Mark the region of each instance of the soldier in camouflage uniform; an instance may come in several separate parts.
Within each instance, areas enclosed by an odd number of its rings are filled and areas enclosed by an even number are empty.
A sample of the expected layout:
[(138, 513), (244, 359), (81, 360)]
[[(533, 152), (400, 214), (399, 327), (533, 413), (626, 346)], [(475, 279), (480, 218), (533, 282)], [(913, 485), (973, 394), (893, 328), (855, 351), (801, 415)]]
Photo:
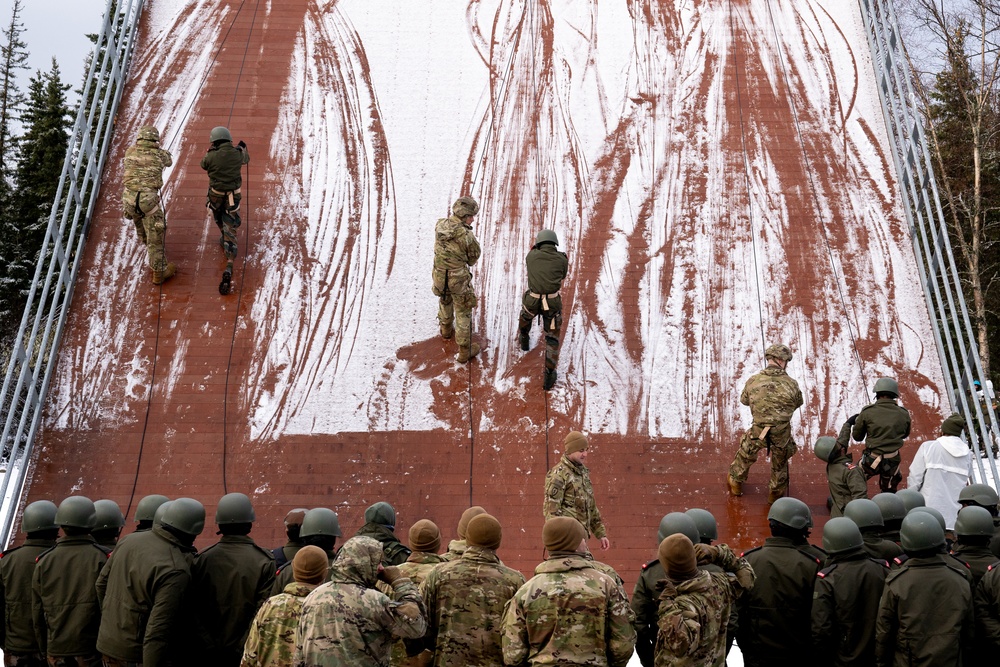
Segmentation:
[(161, 284), (175, 274), (177, 265), (166, 261), (164, 246), (166, 227), (165, 216), (160, 203), (160, 190), (163, 185), (162, 170), (172, 165), (171, 153), (159, 147), (160, 136), (157, 127), (145, 126), (139, 129), (136, 143), (127, 149), (125, 154), (122, 198), (123, 216), (133, 221), (138, 238), (147, 248), (149, 266), (154, 284)]
[[(319, 507), (308, 510), (302, 520), (299, 535), (303, 545), (315, 546), (323, 550), (328, 556), (328, 562), (331, 567), (336, 557), (336, 540), (342, 535), (339, 523), (339, 517), (334, 511), (328, 508)], [(278, 569), (271, 595), (280, 594), (288, 584), (293, 582), (293, 572), (290, 562), (287, 562)]]
[(518, 322), (520, 347), (525, 352), (529, 350), (529, 333), (534, 319), (541, 315), (546, 346), (545, 353), (545, 368), (543, 388), (547, 391), (553, 387), (557, 378), (556, 368), (558, 364), (562, 318), (562, 306), (560, 290), (568, 269), (568, 259), (565, 253), (558, 250), (558, 238), (553, 230), (543, 229), (538, 233), (535, 244), (525, 259), (528, 276), (528, 288), (522, 296), (522, 307)]
[(584, 465), (588, 454), (589, 442), (585, 435), (578, 431), (571, 431), (564, 440), (564, 453), (559, 463), (547, 472), (545, 481), (543, 515), (546, 520), (558, 516), (569, 516), (578, 520), (584, 527), (588, 538), (592, 535), (599, 538), (602, 550), (607, 550), (610, 545), (607, 532), (596, 504), (588, 469)]
[(355, 536), (368, 536), (377, 540), (383, 545), (385, 565), (399, 565), (405, 562), (412, 551), (401, 543), (394, 533), (396, 514), (394, 508), (388, 502), (380, 501), (367, 508), (364, 515), (365, 524), (356, 532)]
[(467, 665), (501, 665), (503, 661), (500, 645), (500, 624), (506, 603), (525, 582), (521, 573), (502, 565), (495, 552), (502, 540), (501, 526), (495, 518), (487, 514), (480, 514), (471, 519), (467, 528), (467, 547), (460, 558), (433, 568), (420, 587), (427, 610), (428, 629), (420, 645), (433, 652), (434, 667), (463, 667)]
[[(623, 590), (611, 577), (593, 568), (587, 559), (576, 554), (552, 556), (535, 568), (535, 576), (522, 586), (507, 604), (502, 623), (502, 647), (504, 662), (512, 667), (529, 665), (568, 664), (625, 667), (633, 653), (635, 641), (632, 612)], [(586, 536), (586, 530), (575, 518), (562, 516), (547, 520), (543, 528), (543, 543), (550, 553), (573, 552)]]
[(32, 610), (32, 588), (33, 574), (38, 556), (55, 546), (59, 530), (55, 523), (56, 505), (49, 500), (40, 500), (29, 504), (22, 515), (21, 526), (27, 538), (23, 544), (4, 551), (0, 557), (0, 644), (3, 650), (5, 667), (41, 667), (47, 663), (35, 632)]
[(866, 448), (861, 460), (862, 468), (867, 479), (878, 474), (880, 492), (895, 492), (902, 477), (898, 470), (900, 461), (899, 451), (910, 433), (911, 421), (908, 411), (897, 403), (899, 392), (898, 382), (891, 378), (879, 378), (873, 388), (877, 401), (862, 408), (859, 414), (853, 416), (848, 420), (853, 424), (852, 436), (855, 441), (865, 441)]
[(441, 556), (444, 561), (449, 561), (461, 558), (467, 546), (466, 541), (467, 527), (472, 518), (481, 514), (485, 514), (486, 510), (480, 506), (474, 506), (465, 510), (460, 518), (457, 528), (458, 540), (450, 540), (446, 553)]
[(727, 480), (731, 495), (741, 496), (751, 466), (757, 459), (759, 451), (766, 447), (771, 459), (771, 477), (769, 487), (768, 503), (772, 503), (777, 499), (788, 494), (788, 459), (796, 453), (797, 447), (791, 435), (790, 422), (792, 415), (803, 403), (803, 397), (796, 381), (786, 374), (786, 366), (792, 359), (792, 352), (785, 344), (770, 345), (765, 352), (766, 368), (748, 380), (741, 394), (740, 401), (751, 408), (753, 424), (743, 435), (739, 448), (729, 470)]
[(435, 230), (433, 281), (433, 293), (439, 297), (438, 316), (441, 336), (447, 340), (455, 336), (459, 349), (457, 360), (464, 364), (479, 353), (480, 345), (471, 342), (471, 311), (477, 304), (477, 299), (471, 283), (471, 273), (469, 268), (477, 262), (481, 254), (481, 248), (472, 231), (472, 222), (480, 206), (472, 197), (462, 196), (453, 204), (451, 216), (438, 220)]
[[(731, 608), (743, 591), (753, 589), (754, 573), (747, 561), (737, 557), (727, 546), (694, 545), (685, 534), (673, 534), (664, 538), (658, 549), (658, 557), (666, 576), (660, 583), (658, 623), (654, 663), (656, 667), (676, 667), (692, 665), (724, 665), (726, 656), (726, 630)], [(724, 572), (711, 572), (699, 569), (698, 563), (717, 565)]]
[(212, 211), (214, 220), (221, 233), (220, 241), (227, 263), (219, 289), (221, 294), (229, 294), (234, 261), (237, 256), (237, 241), (236, 230), (241, 224), (239, 210), (241, 201), (242, 167), (250, 162), (246, 144), (241, 140), (235, 147), (232, 142), (232, 135), (228, 129), (222, 126), (213, 128), (210, 134), (211, 146), (201, 161), (201, 168), (207, 171), (209, 179), (209, 187), (206, 206)]
[[(391, 647), (396, 638), (419, 638), (426, 632), (426, 622), (423, 601), (412, 581), (402, 576), (397, 566), (382, 566), (383, 546), (375, 539), (363, 536), (352, 538), (345, 543), (333, 565), (329, 582), (319, 586), (305, 601), (300, 619), (294, 662), (299, 667), (383, 667), (388, 665)], [(374, 588), (377, 580), (385, 581), (394, 588), (392, 598)]]
[(321, 548), (310, 545), (298, 549), (292, 560), (294, 581), (286, 586), (283, 592), (268, 599), (257, 612), (249, 631), (240, 667), (292, 667), (299, 620), (305, 598), (319, 585), (326, 581), (329, 567), (327, 555)]
[[(434, 567), (444, 561), (438, 553), (440, 546), (440, 530), (433, 521), (422, 519), (412, 525), (408, 534), (411, 553), (407, 560), (399, 566), (402, 576), (408, 578), (419, 587)], [(402, 639), (393, 646), (390, 663), (394, 667), (418, 667), (429, 664), (432, 656), (429, 651), (413, 657), (408, 656)], [(384, 588), (380, 585), (380, 591), (391, 593), (391, 587)]]

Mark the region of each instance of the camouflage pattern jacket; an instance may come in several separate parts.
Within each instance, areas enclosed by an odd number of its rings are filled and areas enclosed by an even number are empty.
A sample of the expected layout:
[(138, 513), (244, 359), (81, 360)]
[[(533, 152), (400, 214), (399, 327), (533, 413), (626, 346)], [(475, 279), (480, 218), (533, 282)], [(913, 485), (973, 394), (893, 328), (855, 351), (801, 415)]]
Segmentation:
[(471, 282), (471, 273), (468, 268), (477, 262), (481, 254), (481, 248), (470, 227), (466, 226), (462, 221), (453, 215), (439, 220), (436, 224), (435, 231), (433, 282), (435, 295), (442, 296), (446, 293), (457, 295), (470, 294), (474, 293)]
[(249, 155), (247, 150), (239, 148), (230, 142), (224, 142), (209, 149), (201, 161), (201, 168), (207, 171), (209, 179), (209, 187), (219, 192), (235, 191), (242, 186), (242, 165), (249, 163)]
[(795, 410), (803, 405), (803, 396), (796, 381), (787, 374), (784, 369), (769, 364), (764, 370), (751, 377), (745, 385), (740, 398), (741, 403), (750, 407), (754, 424), (763, 425), (775, 425), (789, 422)]
[(827, 464), (826, 469), (830, 494), (832, 498), (831, 517), (838, 517), (843, 516), (843, 510), (851, 500), (867, 498), (867, 481), (860, 467), (852, 462), (852, 457), (848, 454), (838, 457)]
[(852, 429), (852, 436), (855, 441), (865, 441), (866, 448), (877, 454), (891, 454), (899, 450), (910, 433), (911, 419), (908, 411), (889, 398), (881, 398), (861, 409)]
[(412, 552), (409, 548), (402, 544), (393, 531), (389, 527), (379, 524), (370, 522), (365, 524), (356, 532), (355, 536), (363, 536), (370, 537), (380, 542), (383, 548), (383, 565), (401, 565), (407, 560)]
[(158, 192), (163, 184), (162, 170), (172, 165), (172, 158), (169, 152), (158, 147), (157, 142), (141, 139), (126, 150), (124, 161), (124, 171), (123, 180), (124, 198), (133, 199), (136, 193), (149, 191)]
[(579, 556), (546, 560), (537, 566), (534, 577), (522, 586), (507, 604), (502, 622), (502, 647), (504, 662), (509, 666), (563, 664), (625, 667), (634, 652), (635, 633), (632, 623), (633, 615), (627, 599), (619, 585), (610, 577), (594, 569), (589, 561)]
[[(399, 568), (403, 576), (410, 579), (415, 585), (419, 586), (434, 567), (439, 564), (444, 562), (443, 558), (438, 554), (426, 552), (412, 552), (406, 562), (402, 563)], [(393, 667), (415, 666), (426, 664), (430, 656), (408, 657), (404, 640), (400, 639), (394, 645), (391, 652), (390, 663)], [(392, 595), (392, 587), (380, 581), (377, 588), (388, 595)]]
[(420, 587), (428, 614), (428, 629), (421, 645), (434, 652), (434, 667), (459, 667), (467, 665), (503, 665), (503, 658), (500, 647), (500, 625), (506, 603), (525, 582), (522, 574), (501, 564), (494, 550), (473, 546), (467, 547), (462, 557), (433, 568)]
[(589, 475), (589, 471), (585, 466), (572, 462), (564, 454), (559, 463), (547, 472), (545, 481), (543, 515), (545, 520), (557, 516), (569, 516), (575, 518), (584, 526), (588, 536), (592, 535), (602, 539), (607, 533), (595, 501), (592, 484)]
[(450, 540), (447, 551), (441, 555), (442, 561), (447, 562), (461, 558), (467, 547), (466, 540)]
[(390, 650), (396, 638), (419, 638), (425, 633), (426, 625), (423, 601), (414, 583), (403, 577), (393, 583), (394, 592), (391, 599), (374, 588), (382, 558), (382, 545), (371, 537), (353, 537), (345, 543), (333, 565), (330, 581), (318, 587), (305, 599), (299, 623), (294, 662), (298, 667), (383, 667), (389, 664)]
[(23, 655), (34, 654), (40, 651), (34, 628), (32, 610), (32, 580), (37, 557), (55, 545), (56, 540), (28, 539), (20, 546), (5, 550), (0, 557), (0, 612), (2, 612), (2, 626), (0, 626), (0, 645), (6, 653)]
[(285, 587), (284, 592), (268, 599), (258, 611), (250, 627), (240, 667), (291, 667), (293, 663), (296, 635), (304, 600), (318, 585), (294, 582)]

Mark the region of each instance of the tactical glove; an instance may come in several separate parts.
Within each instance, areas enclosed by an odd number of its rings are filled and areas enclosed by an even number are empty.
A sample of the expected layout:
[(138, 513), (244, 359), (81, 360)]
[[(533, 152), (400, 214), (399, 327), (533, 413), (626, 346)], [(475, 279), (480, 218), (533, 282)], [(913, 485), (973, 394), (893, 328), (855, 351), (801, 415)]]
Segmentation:
[(398, 566), (386, 566), (379, 573), (379, 578), (387, 584), (392, 585), (397, 580), (404, 577)]
[(718, 548), (714, 546), (700, 543), (693, 545), (698, 564), (713, 563), (717, 557), (718, 553)]
[(240, 140), (237, 145), (240, 149), (244, 149), (247, 147), (246, 143), (242, 140)]
[(851, 425), (852, 426), (854, 426), (859, 414), (855, 414), (851, 416), (847, 419), (847, 423)]

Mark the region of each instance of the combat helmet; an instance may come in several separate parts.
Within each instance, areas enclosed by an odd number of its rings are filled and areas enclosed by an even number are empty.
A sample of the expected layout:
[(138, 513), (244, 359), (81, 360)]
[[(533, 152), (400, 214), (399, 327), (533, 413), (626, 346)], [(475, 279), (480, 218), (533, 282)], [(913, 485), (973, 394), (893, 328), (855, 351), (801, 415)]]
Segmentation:
[(925, 513), (934, 517), (944, 531), (947, 529), (945, 520), (940, 511), (932, 507), (926, 506), (918, 506), (913, 508), (908, 514), (917, 513)]
[(980, 483), (976, 483), (967, 486), (962, 489), (958, 497), (959, 504), (966, 504), (970, 503), (985, 508), (996, 508), (1000, 501), (1000, 497), (994, 489), (988, 485)]
[(535, 247), (543, 243), (551, 243), (557, 246), (559, 245), (559, 241), (555, 231), (548, 229), (541, 229), (536, 236)]
[(156, 494), (144, 496), (140, 501), (137, 506), (134, 518), (136, 522), (147, 521), (153, 521), (158, 508), (170, 500), (167, 496)]
[(772, 504), (767, 517), (769, 521), (773, 521), (796, 530), (802, 530), (813, 527), (811, 512), (806, 504), (800, 500), (787, 496), (778, 499)]
[(32, 533), (46, 531), (57, 530), (58, 526), (55, 522), (57, 507), (52, 501), (46, 500), (38, 500), (27, 505), (22, 515), (21, 528), (25, 533)]
[(968, 536), (991, 537), (994, 533), (993, 517), (986, 508), (975, 506), (969, 506), (961, 509), (958, 513), (955, 525), (955, 534), (959, 536)]
[(163, 524), (163, 519), (173, 502), (174, 501), (168, 500), (157, 507), (154, 512), (154, 516), (152, 520), (153, 527), (162, 526)]
[(901, 521), (907, 515), (907, 509), (902, 499), (893, 493), (883, 492), (874, 496), (872, 500), (879, 508), (884, 522), (895, 521)]
[(683, 534), (689, 538), (694, 545), (700, 542), (700, 533), (696, 524), (693, 518), (684, 513), (678, 512), (671, 512), (664, 516), (660, 521), (657, 537), (657, 544), (670, 535), (678, 533)]
[(684, 513), (693, 519), (698, 529), (702, 543), (710, 543), (718, 539), (718, 531), (717, 522), (714, 516), (710, 511), (700, 508), (691, 508)]
[(825, 525), (823, 531), (823, 550), (833, 555), (860, 549), (863, 545), (863, 539), (859, 528), (855, 522), (845, 517), (836, 517), (830, 519)]
[(125, 524), (125, 519), (118, 504), (111, 500), (107, 499), (100, 499), (94, 502), (96, 517), (94, 530), (119, 529), (123, 528)]
[(158, 143), (160, 140), (160, 134), (158, 129), (154, 126), (147, 126), (140, 127), (137, 137), (140, 140), (154, 142)]
[(173, 501), (162, 517), (162, 526), (174, 528), (174, 529), (190, 536), (197, 536), (203, 531), (205, 520), (205, 509), (201, 502), (190, 498), (179, 498)]
[(210, 141), (213, 143), (220, 141), (232, 141), (232, 136), (228, 128), (221, 126), (217, 126), (212, 129), (210, 133)]
[(55, 522), (58, 526), (88, 529), (94, 528), (96, 518), (96, 512), (93, 501), (83, 496), (70, 496), (63, 500), (59, 506), (55, 518)]
[(220, 499), (217, 506), (215, 518), (215, 523), (220, 526), (225, 525), (253, 523), (256, 519), (254, 510), (249, 497), (242, 493), (229, 493)]
[(907, 513), (911, 510), (917, 507), (921, 507), (926, 505), (925, 499), (920, 492), (913, 489), (906, 488), (897, 490), (896, 495), (903, 503), (906, 509)]
[[(849, 501), (844, 509), (844, 516), (855, 523), (859, 529), (874, 528), (883, 528), (885, 519), (878, 504), (872, 500), (859, 498)], [(904, 515), (900, 513), (899, 519), (902, 519)]]
[(908, 553), (934, 550), (944, 546), (945, 542), (944, 530), (935, 517), (925, 512), (912, 512), (903, 520), (900, 532), (900, 540), (902, 548)]
[(312, 536), (328, 536), (339, 537), (342, 535), (337, 514), (333, 511), (327, 508), (321, 507), (310, 509), (306, 514), (302, 521), (300, 532), (300, 537), (304, 538)]
[(833, 452), (839, 448), (836, 438), (829, 436), (822, 436), (817, 439), (814, 448), (814, 452), (818, 458), (829, 463)]
[(364, 514), (364, 519), (366, 523), (372, 523), (385, 526), (394, 529), (396, 522), (396, 514), (394, 509), (390, 503), (380, 501), (367, 508)]
[(771, 358), (783, 360), (787, 363), (791, 361), (793, 357), (791, 350), (787, 345), (781, 344), (772, 344), (765, 351), (765, 358)]
[(455, 201), (452, 208), (453, 215), (454, 215), (460, 219), (462, 219), (468, 216), (475, 216), (479, 210), (479, 205), (477, 201), (470, 196), (462, 196)]
[(873, 394), (888, 393), (898, 398), (899, 394), (899, 389), (897, 381), (894, 378), (882, 377), (875, 382), (873, 389)]

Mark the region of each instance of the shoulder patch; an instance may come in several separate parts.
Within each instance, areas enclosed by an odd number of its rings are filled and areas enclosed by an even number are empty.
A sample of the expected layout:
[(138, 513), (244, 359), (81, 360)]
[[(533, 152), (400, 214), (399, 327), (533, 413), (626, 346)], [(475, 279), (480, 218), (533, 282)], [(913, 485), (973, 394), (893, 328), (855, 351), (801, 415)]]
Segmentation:
[(849, 461), (848, 461), (843, 465), (849, 470), (853, 470), (857, 468), (857, 465)]
[(991, 571), (995, 569), (999, 566), (1000, 566), (1000, 561), (997, 561), (987, 567), (987, 571)]
[(881, 565), (886, 568), (890, 568), (890, 564), (887, 560), (879, 558), (869, 558), (869, 560), (876, 563)]
[(0, 552), (0, 558), (2, 558), (7, 555), (22, 548), (23, 545), (18, 545), (20, 546), (13, 547), (2, 552)]
[(821, 578), (825, 578), (829, 574), (837, 568), (837, 564), (833, 564), (828, 567), (821, 570), (817, 572), (817, 577)]
[(747, 555), (760, 550), (763, 547), (759, 546), (758, 546), (743, 552), (740, 555), (741, 559)]
[(41, 558), (51, 552), (55, 549), (55, 546), (53, 546), (40, 553), (35, 559), (35, 563), (37, 564)]
[(658, 559), (654, 559), (642, 565), (641, 568), (644, 571), (655, 564), (659, 562)]
[(276, 561), (275, 557), (271, 550), (264, 548), (254, 542), (254, 547), (261, 552), (267, 556), (270, 561)]

